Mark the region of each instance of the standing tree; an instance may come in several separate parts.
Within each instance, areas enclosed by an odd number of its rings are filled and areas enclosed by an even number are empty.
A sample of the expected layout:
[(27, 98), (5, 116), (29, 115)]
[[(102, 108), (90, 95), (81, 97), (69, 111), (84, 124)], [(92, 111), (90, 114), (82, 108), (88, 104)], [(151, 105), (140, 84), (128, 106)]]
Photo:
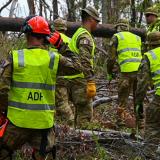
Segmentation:
[(28, 5), (29, 9), (29, 15), (34, 15), (35, 13), (35, 5), (34, 0), (27, 0)]
[(58, 1), (56, 0), (52, 0), (53, 12), (53, 17), (54, 19), (58, 18)]
[(76, 10), (75, 4), (75, 0), (66, 0), (68, 11), (68, 16), (67, 20), (70, 21), (76, 21), (76, 14), (75, 10)]

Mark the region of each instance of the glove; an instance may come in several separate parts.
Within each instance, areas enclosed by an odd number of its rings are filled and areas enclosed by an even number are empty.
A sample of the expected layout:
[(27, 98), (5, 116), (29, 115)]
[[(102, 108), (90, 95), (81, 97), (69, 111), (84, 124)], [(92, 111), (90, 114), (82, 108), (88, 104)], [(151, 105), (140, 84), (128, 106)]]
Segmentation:
[(87, 97), (89, 98), (93, 98), (96, 94), (96, 85), (94, 81), (88, 81), (87, 84)]
[(112, 74), (108, 74), (106, 78), (108, 81), (112, 81), (113, 77), (113, 75)]
[(55, 31), (52, 35), (51, 34), (49, 38), (48, 36), (48, 42), (49, 40), (50, 44), (54, 45), (56, 48), (57, 49), (59, 50), (61, 47), (63, 43), (63, 41), (59, 32), (57, 31)]

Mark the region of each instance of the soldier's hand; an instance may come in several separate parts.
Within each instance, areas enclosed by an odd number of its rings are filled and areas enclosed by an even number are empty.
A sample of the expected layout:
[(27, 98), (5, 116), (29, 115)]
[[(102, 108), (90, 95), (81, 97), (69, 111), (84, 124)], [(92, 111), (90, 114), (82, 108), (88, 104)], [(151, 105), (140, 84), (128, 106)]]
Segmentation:
[(89, 98), (93, 98), (96, 94), (96, 85), (94, 81), (88, 81), (87, 84), (87, 97)]
[(50, 43), (51, 44), (55, 46), (57, 50), (58, 48), (58, 51), (61, 47), (63, 43), (63, 41), (59, 32), (57, 31), (56, 31), (51, 35), (49, 36), (51, 37), (47, 37), (47, 39)]

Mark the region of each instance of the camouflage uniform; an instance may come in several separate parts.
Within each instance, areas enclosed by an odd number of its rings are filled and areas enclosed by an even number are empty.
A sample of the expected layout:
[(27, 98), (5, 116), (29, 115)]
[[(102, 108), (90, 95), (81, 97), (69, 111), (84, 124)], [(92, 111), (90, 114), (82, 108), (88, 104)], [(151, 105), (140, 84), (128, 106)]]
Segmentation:
[(143, 53), (148, 51), (149, 49), (148, 47), (147, 49), (147, 44), (146, 44), (148, 37), (149, 33), (153, 32), (160, 31), (160, 19), (158, 17), (158, 10), (154, 7), (150, 7), (148, 8), (147, 8), (145, 12), (145, 16), (150, 15), (154, 15), (156, 17), (150, 25), (149, 23), (147, 27), (146, 38), (146, 42), (144, 43), (143, 44)]
[[(125, 118), (125, 114), (129, 114), (124, 110), (128, 109), (126, 108), (127, 104), (129, 95), (132, 90), (133, 92), (133, 97), (135, 100), (135, 92), (137, 84), (137, 71), (132, 71), (134, 72), (120, 72), (120, 75), (118, 83), (118, 107), (117, 111), (118, 119), (118, 124), (120, 124), (119, 122)], [(107, 63), (107, 70), (108, 74), (112, 76), (114, 74), (112, 74), (114, 66), (115, 63), (118, 55), (117, 51), (118, 45), (118, 38), (115, 36), (113, 36), (111, 40), (109, 45), (109, 49)], [(120, 19), (118, 23), (115, 27), (117, 28), (117, 31), (128, 31), (129, 29), (129, 27), (127, 23), (129, 23), (125, 21), (127, 20)], [(131, 127), (134, 127), (134, 123), (133, 121), (133, 126), (131, 124)], [(126, 126), (130, 127), (130, 125), (126, 124)]]
[[(87, 33), (88, 31), (79, 35), (76, 42), (76, 47), (78, 48), (79, 52), (77, 53), (79, 57), (82, 67), (83, 75), (84, 73), (84, 78), (75, 78), (70, 80), (69, 89), (69, 94), (72, 101), (75, 107), (75, 126), (78, 128), (87, 128), (89, 124), (90, 121), (92, 120), (93, 114), (92, 98), (87, 97), (87, 87), (89, 80), (91, 83), (91, 81), (95, 83), (95, 79), (93, 65), (92, 66), (91, 61), (93, 58), (92, 51), (95, 45), (93, 41), (93, 39), (91, 35)], [(98, 13), (95, 9), (89, 6), (82, 10), (82, 14), (84, 13), (88, 15), (93, 18), (96, 22), (94, 23), (98, 23), (100, 21)], [(85, 28), (85, 24), (83, 24), (82, 27), (83, 28), (86, 30), (88, 30)]]
[(153, 7), (151, 7), (147, 8), (147, 10), (145, 12), (145, 16), (150, 15), (154, 15), (158, 18), (155, 19), (157, 20), (148, 25), (147, 34), (147, 35), (152, 32), (159, 31), (160, 31), (160, 19), (158, 17), (158, 10), (157, 9)]
[[(0, 142), (0, 148), (7, 148), (7, 151), (11, 151), (9, 152), (11, 153), (17, 149), (21, 148), (23, 144), (27, 142), (36, 151), (38, 151), (45, 150), (46, 152), (51, 151), (52, 148), (55, 144), (55, 135), (54, 128), (47, 129), (41, 130), (43, 129), (36, 130), (38, 129), (21, 128), (14, 125), (10, 122), (5, 133), (3, 137)], [(7, 103), (8, 91), (9, 91), (12, 78), (12, 58), (11, 56), (6, 60), (2, 60), (0, 71), (1, 71), (0, 82), (0, 110), (1, 112), (5, 112), (7, 108)], [(79, 73), (80, 67), (81, 66), (78, 60), (75, 55), (71, 53), (66, 53), (69, 51), (67, 50), (63, 51), (63, 50), (60, 51), (64, 54), (70, 55), (70, 59), (60, 55), (60, 59), (59, 63), (58, 72), (59, 75), (68, 74), (72, 74)], [(7, 153), (5, 149), (0, 151), (0, 159), (4, 159), (4, 158), (8, 152)], [(39, 153), (39, 152), (35, 152), (35, 155), (37, 159), (41, 157)], [(51, 155), (49, 155), (47, 159), (53, 159)], [(42, 152), (41, 152), (42, 156), (42, 153), (45, 155), (47, 153)]]
[[(134, 91), (136, 90), (137, 76), (137, 72), (132, 72), (130, 73), (120, 73), (120, 77), (118, 83), (118, 97), (119, 107), (123, 108), (127, 108), (126, 107), (128, 100), (129, 95), (131, 90), (133, 91), (133, 97), (134, 95)], [(110, 51), (107, 53), (109, 53), (107, 63), (107, 70), (108, 74), (112, 74), (112, 70), (115, 63), (116, 63), (117, 53), (117, 48), (118, 42), (116, 37), (115, 36), (113, 37), (112, 38), (110, 42)]]
[[(67, 86), (69, 82), (68, 81), (68, 80), (63, 78), (63, 76), (58, 76), (57, 80), (56, 89), (56, 118), (57, 122), (64, 123), (62, 124), (67, 124), (71, 126), (73, 126), (74, 122), (74, 114), (72, 110), (71, 106), (69, 102), (68, 92), (68, 88)], [(62, 33), (66, 36), (64, 40), (62, 35), (62, 37), (63, 41), (68, 43), (69, 40), (70, 42), (70, 38), (65, 35), (65, 31), (67, 30), (66, 22), (63, 19), (59, 18), (54, 20), (54, 25), (55, 29)]]
[(77, 127), (81, 128), (85, 128), (85, 124), (87, 127), (88, 121), (89, 123), (92, 119), (93, 114), (92, 99), (88, 99), (86, 93), (87, 81), (91, 80), (95, 80), (93, 68), (91, 65), (90, 60), (92, 58), (91, 55), (92, 48), (93, 46), (91, 38), (88, 34), (84, 33), (79, 36), (77, 42), (77, 48), (79, 48), (79, 58), (82, 65), (82, 68), (85, 79), (78, 78), (71, 80), (70, 81), (69, 87), (70, 89), (69, 93), (71, 97), (71, 99), (75, 107), (75, 122)]
[[(153, 99), (150, 103), (146, 109), (145, 114), (145, 131), (144, 136), (147, 142), (150, 142), (155, 144), (159, 144), (160, 140), (160, 125), (159, 121), (160, 113), (160, 96), (155, 94)], [(150, 64), (148, 57), (145, 55), (144, 55), (140, 66), (137, 78), (138, 80), (137, 88), (136, 93), (136, 102), (135, 100), (136, 105), (142, 104), (147, 90), (147, 87), (150, 83), (151, 78), (152, 80), (152, 75), (151, 71)], [(148, 42), (150, 49), (158, 48), (160, 44), (160, 35), (159, 32), (154, 32), (156, 33), (150, 33), (149, 36), (150, 42)], [(159, 36), (159, 39), (156, 38), (158, 38)]]

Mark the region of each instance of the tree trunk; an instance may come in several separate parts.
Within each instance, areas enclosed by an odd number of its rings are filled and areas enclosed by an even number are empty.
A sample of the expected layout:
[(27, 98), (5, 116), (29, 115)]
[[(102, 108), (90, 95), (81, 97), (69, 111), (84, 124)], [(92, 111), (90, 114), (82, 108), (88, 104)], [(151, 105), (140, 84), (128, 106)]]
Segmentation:
[(52, 0), (53, 12), (53, 17), (54, 19), (58, 18), (58, 1), (56, 0)]
[(12, 4), (11, 5), (9, 16), (9, 17), (13, 17), (14, 16), (14, 12), (16, 8), (16, 3), (17, 5), (18, 0), (13, 0)]
[(107, 23), (107, 1), (106, 0), (102, 0), (102, 23)]
[(70, 21), (76, 21), (76, 14), (75, 9), (76, 11), (75, 4), (74, 2), (76, 1), (72, 0), (66, 0), (67, 4), (68, 12), (68, 16), (67, 20)]
[(137, 17), (136, 16), (135, 2), (135, 0), (131, 0), (131, 26), (134, 27), (135, 27)]
[(42, 14), (43, 10), (43, 6), (42, 2), (43, 4), (42, 0), (39, 0), (39, 9), (40, 7), (39, 11), (39, 15), (42, 16), (43, 16), (43, 12)]
[[(21, 26), (24, 21), (24, 19), (20, 18), (12, 18), (0, 17), (0, 31), (12, 31), (16, 32), (20, 31)], [(113, 24), (99, 24), (97, 28), (93, 33), (94, 36), (99, 37), (109, 37), (113, 36), (114, 33), (116, 33), (115, 29)], [(80, 22), (67, 22), (67, 34), (69, 35), (73, 35), (74, 33), (81, 24)], [(130, 31), (140, 36), (141, 38), (142, 36), (142, 40), (144, 40), (146, 32), (144, 29), (131, 28), (131, 30)]]
[(86, 0), (83, 0), (82, 4), (82, 8), (86, 8), (87, 2)]
[(34, 0), (27, 0), (28, 5), (29, 9), (29, 15), (35, 15), (35, 7)]

